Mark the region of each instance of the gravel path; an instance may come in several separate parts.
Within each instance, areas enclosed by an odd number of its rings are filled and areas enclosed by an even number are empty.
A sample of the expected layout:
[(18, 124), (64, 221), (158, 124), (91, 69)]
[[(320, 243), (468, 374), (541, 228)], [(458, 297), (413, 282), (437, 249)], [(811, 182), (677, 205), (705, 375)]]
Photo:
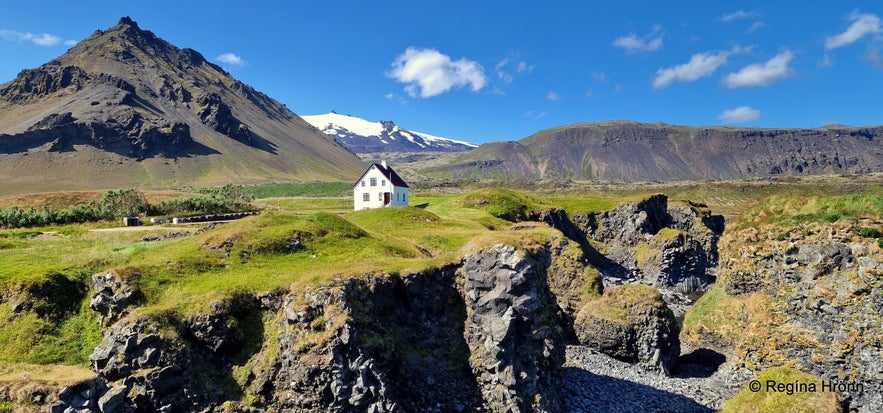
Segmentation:
[(567, 364), (565, 368), (565, 406), (569, 412), (674, 412), (681, 413), (696, 412), (709, 413), (721, 408), (724, 402), (735, 395), (751, 377), (749, 372), (738, 371), (726, 364), (721, 367), (704, 365), (690, 365), (689, 358), (675, 377), (666, 377), (595, 352), (584, 346), (567, 346)]

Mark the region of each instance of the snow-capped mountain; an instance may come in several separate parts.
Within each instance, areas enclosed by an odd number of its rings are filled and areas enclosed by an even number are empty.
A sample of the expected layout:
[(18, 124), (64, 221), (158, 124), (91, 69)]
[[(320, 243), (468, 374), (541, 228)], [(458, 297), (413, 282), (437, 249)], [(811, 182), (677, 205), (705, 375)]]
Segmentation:
[(326, 134), (334, 137), (336, 141), (355, 153), (400, 152), (460, 152), (470, 150), (478, 146), (470, 143), (434, 136), (401, 128), (391, 121), (372, 122), (361, 118), (331, 112), (323, 115), (302, 116), (302, 118)]

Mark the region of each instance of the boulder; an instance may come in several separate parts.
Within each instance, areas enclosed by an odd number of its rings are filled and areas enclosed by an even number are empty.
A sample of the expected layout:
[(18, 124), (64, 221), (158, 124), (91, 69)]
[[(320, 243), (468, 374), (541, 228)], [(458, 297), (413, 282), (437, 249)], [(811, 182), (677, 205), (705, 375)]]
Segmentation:
[(125, 400), (128, 390), (127, 386), (122, 385), (118, 386), (115, 386), (110, 389), (103, 395), (99, 398), (97, 404), (98, 408), (101, 413), (120, 413), (132, 410), (125, 405)]
[(577, 315), (574, 327), (579, 342), (600, 352), (626, 362), (640, 364), (648, 369), (668, 375), (674, 370), (675, 364), (680, 353), (679, 324), (673, 313), (667, 306), (661, 295), (651, 287), (639, 284), (627, 284), (622, 286), (605, 289), (604, 296), (586, 304)]

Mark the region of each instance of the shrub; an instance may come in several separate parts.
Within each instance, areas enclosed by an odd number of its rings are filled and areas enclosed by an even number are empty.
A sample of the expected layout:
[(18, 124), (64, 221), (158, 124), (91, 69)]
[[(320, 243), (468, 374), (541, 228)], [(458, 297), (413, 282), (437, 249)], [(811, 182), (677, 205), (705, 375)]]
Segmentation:
[(882, 234), (879, 230), (875, 228), (865, 227), (857, 227), (853, 230), (860, 236), (864, 238), (880, 238)]

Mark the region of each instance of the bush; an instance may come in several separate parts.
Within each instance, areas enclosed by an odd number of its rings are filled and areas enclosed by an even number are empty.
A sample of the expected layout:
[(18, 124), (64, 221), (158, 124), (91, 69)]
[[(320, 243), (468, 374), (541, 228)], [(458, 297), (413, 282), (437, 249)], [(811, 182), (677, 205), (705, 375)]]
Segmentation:
[(857, 227), (853, 230), (860, 236), (864, 238), (880, 238), (882, 234), (879, 230), (875, 228), (863, 227)]
[(9, 228), (35, 227), (100, 221), (117, 219), (125, 216), (182, 214), (187, 215), (229, 213), (255, 210), (249, 202), (252, 197), (241, 190), (240, 186), (228, 185), (214, 191), (210, 196), (205, 196), (167, 200), (157, 205), (150, 205), (143, 193), (133, 188), (107, 191), (101, 200), (73, 205), (61, 210), (55, 210), (45, 205), (38, 209), (30, 206), (27, 210), (15, 205), (0, 211), (0, 227)]

